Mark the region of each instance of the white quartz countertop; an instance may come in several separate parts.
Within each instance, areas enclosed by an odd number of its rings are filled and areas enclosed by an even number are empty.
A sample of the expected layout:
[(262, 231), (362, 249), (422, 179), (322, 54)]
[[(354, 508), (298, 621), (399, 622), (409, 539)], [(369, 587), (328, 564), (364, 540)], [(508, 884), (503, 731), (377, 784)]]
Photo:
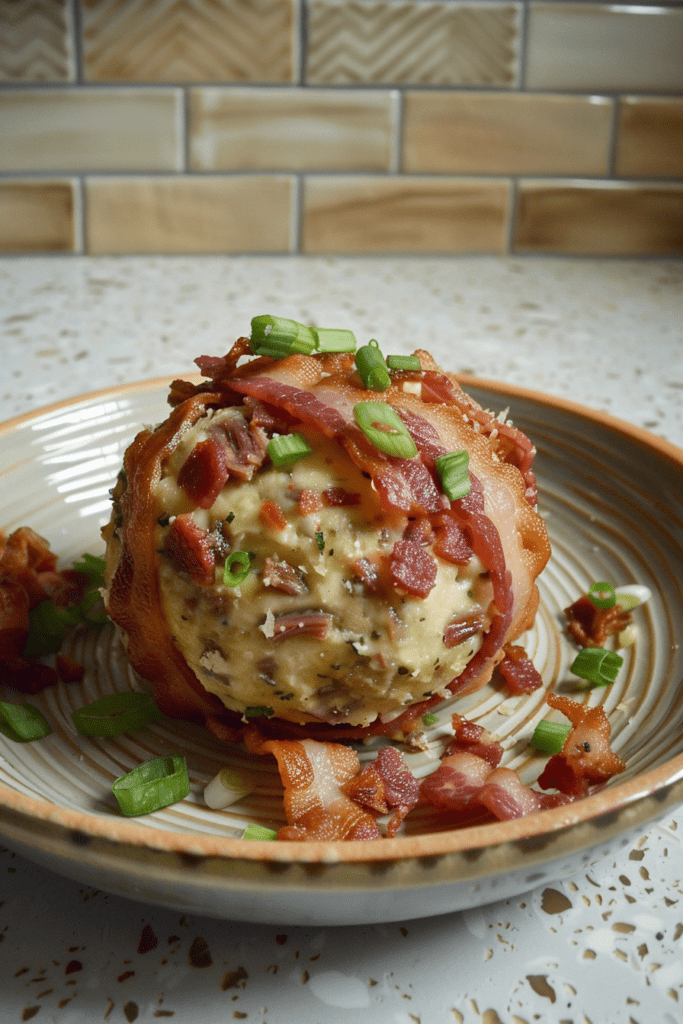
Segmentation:
[[(7, 850), (0, 850), (0, 1024), (35, 1019), (40, 1024), (90, 1024), (101, 1021), (149, 1024), (165, 1017), (175, 1024), (221, 1024), (233, 1020), (267, 1024), (527, 1024), (675, 1024), (683, 1019), (683, 814), (669, 815), (622, 851), (561, 882), (480, 909), (405, 923), (349, 928), (272, 927), (222, 922), (136, 903), (61, 878)], [(2, 420), (67, 398), (130, 381), (190, 372), (198, 354), (222, 355), (257, 313), (273, 313), (328, 327), (349, 327), (363, 341), (376, 336), (385, 351), (406, 352), (425, 346), (446, 368), (536, 389), (603, 410), (683, 446), (683, 262), (638, 260), (339, 258), (13, 258), (0, 262), (0, 336), (2, 340)]]

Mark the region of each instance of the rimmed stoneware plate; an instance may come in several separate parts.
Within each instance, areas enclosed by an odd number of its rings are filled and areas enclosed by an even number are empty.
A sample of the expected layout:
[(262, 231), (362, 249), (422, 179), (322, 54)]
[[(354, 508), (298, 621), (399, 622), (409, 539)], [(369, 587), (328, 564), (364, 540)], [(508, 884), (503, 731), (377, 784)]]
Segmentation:
[[(52, 722), (53, 734), (38, 742), (16, 745), (0, 735), (0, 835), (11, 848), (67, 876), (136, 899), (224, 918), (267, 923), (310, 924), (371, 923), (439, 914), (502, 899), (568, 874), (631, 841), (635, 834), (683, 799), (683, 653), (677, 645), (683, 633), (683, 452), (635, 427), (569, 403), (492, 382), (463, 378), (464, 387), (488, 409), (510, 408), (510, 417), (536, 442), (540, 501), (553, 543), (553, 557), (541, 580), (542, 608), (525, 644), (550, 689), (576, 695), (568, 668), (575, 653), (563, 634), (561, 610), (596, 580), (646, 584), (653, 599), (634, 613), (640, 635), (613, 686), (578, 698), (605, 705), (612, 727), (613, 745), (628, 767), (598, 794), (573, 804), (507, 822), (464, 826), (419, 809), (408, 818), (405, 834), (392, 840), (320, 843), (253, 842), (239, 838), (249, 821), (277, 827), (283, 820), (281, 788), (274, 764), (222, 745), (201, 728), (168, 719), (134, 734), (110, 740), (87, 739), (74, 731), (70, 711), (113, 690), (145, 687), (129, 669), (113, 628), (74, 634), (69, 649), (88, 667), (83, 683), (55, 686), (32, 699)], [(0, 523), (7, 531), (28, 524), (46, 537), (66, 565), (87, 551), (101, 554), (100, 526), (109, 518), (109, 493), (126, 446), (141, 425), (165, 419), (167, 381), (155, 380), (94, 394), (19, 418), (0, 427)], [(531, 783), (544, 762), (531, 754), (527, 743), (537, 720), (547, 714), (542, 691), (515, 699), (493, 684), (459, 704), (457, 709), (496, 732), (505, 747), (505, 762)], [(148, 757), (185, 753), (192, 785), (188, 799), (142, 819), (122, 819), (111, 794), (112, 781)], [(253, 795), (223, 811), (212, 811), (203, 803), (203, 786), (226, 764), (251, 768), (257, 785)], [(425, 775), (438, 764), (452, 708), (444, 707), (429, 734), (429, 750), (406, 755), (416, 775)], [(9, 689), (0, 695), (15, 702), (19, 696)]]

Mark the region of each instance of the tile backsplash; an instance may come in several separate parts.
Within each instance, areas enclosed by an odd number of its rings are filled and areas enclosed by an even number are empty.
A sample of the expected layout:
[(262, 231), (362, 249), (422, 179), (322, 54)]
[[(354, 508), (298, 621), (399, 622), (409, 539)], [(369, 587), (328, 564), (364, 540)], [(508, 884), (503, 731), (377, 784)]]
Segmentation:
[(0, 0), (0, 253), (499, 253), (683, 256), (683, 0), (613, 4), (582, 0)]

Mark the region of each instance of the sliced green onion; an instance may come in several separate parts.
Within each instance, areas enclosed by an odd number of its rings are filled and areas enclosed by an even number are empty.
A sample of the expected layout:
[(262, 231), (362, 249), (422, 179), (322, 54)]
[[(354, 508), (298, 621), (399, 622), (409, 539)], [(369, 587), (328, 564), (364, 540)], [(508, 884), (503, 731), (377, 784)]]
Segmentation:
[(638, 627), (633, 623), (631, 623), (617, 634), (617, 643), (620, 648), (626, 648), (632, 646), (636, 643), (638, 636)]
[(647, 602), (652, 596), (650, 589), (643, 585), (631, 584), (618, 587), (615, 590), (616, 603), (620, 606), (623, 611), (629, 611)]
[(427, 713), (422, 716), (422, 720), (423, 724), (427, 726), (435, 724), (438, 722), (438, 717), (432, 713)]
[(418, 356), (393, 355), (389, 355), (386, 359), (387, 367), (391, 370), (398, 370), (421, 371), (421, 366), (420, 360)]
[(317, 340), (317, 350), (320, 352), (326, 352), (330, 353), (339, 352), (355, 352), (357, 344), (355, 336), (351, 331), (343, 329), (323, 329), (320, 328), (312, 330)]
[(293, 320), (269, 315), (262, 315), (253, 318), (251, 322), (251, 347), (255, 354), (277, 358), (283, 358), (293, 353), (310, 354), (316, 349), (316, 338), (312, 329)]
[(242, 839), (262, 841), (271, 841), (277, 839), (277, 832), (267, 827), (256, 824), (252, 824), (246, 827), (242, 836)]
[(115, 781), (112, 786), (112, 790), (118, 802), (122, 813), (127, 816), (135, 816), (153, 812), (181, 800), (189, 794), (190, 787), (185, 756), (173, 755), (156, 758), (143, 763)]
[(325, 544), (323, 531), (316, 531), (315, 536), (318, 547), (321, 553), (323, 552)]
[(129, 691), (110, 694), (72, 712), (72, 719), (80, 734), (88, 736), (112, 737), (137, 730), (161, 718), (162, 714), (151, 695), (146, 693)]
[(405, 425), (393, 408), (385, 403), (369, 401), (358, 403), (354, 406), (354, 414), (358, 424), (365, 435), (375, 447), (387, 454), (402, 458), (413, 458), (417, 453), (417, 448)]
[(244, 718), (248, 719), (258, 717), (271, 717), (275, 714), (273, 708), (266, 706), (250, 706), (245, 708), (243, 715)]
[(559, 753), (562, 749), (564, 743), (572, 728), (571, 724), (540, 720), (536, 726), (530, 742), (532, 747), (541, 752), (549, 754)]
[(29, 703), (16, 704), (0, 701), (0, 732), (13, 741), (23, 743), (42, 738), (50, 734), (52, 730), (48, 722), (40, 711)]
[[(251, 562), (251, 554), (244, 551), (235, 551), (230, 554), (226, 560), (223, 572), (223, 584), (232, 587), (236, 587), (245, 580), (249, 573)], [(238, 566), (237, 570), (233, 571), (234, 565)]]
[(41, 602), (32, 609), (29, 614), (29, 631), (23, 654), (28, 659), (39, 658), (57, 652), (61, 648), (65, 635), (65, 626), (63, 618), (52, 599), (48, 599)]
[(570, 667), (570, 671), (575, 675), (586, 680), (596, 687), (607, 686), (614, 682), (624, 659), (617, 653), (600, 648), (583, 648)]
[(211, 809), (224, 809), (255, 790), (256, 786), (254, 779), (234, 769), (222, 769), (207, 785), (204, 790), (204, 800)]
[(305, 437), (299, 433), (293, 433), (272, 437), (267, 446), (267, 452), (276, 467), (287, 466), (312, 453), (312, 449)]
[(368, 344), (358, 349), (355, 358), (355, 364), (366, 388), (381, 391), (387, 390), (392, 383), (386, 363), (376, 340), (372, 339)]
[(233, 522), (235, 518), (235, 514), (231, 510), (226, 517), (225, 521), (229, 524)]
[(74, 564), (73, 568), (78, 572), (88, 576), (93, 586), (98, 588), (104, 585), (104, 578), (105, 562), (104, 558), (86, 553), (83, 556), (83, 561)]
[(595, 607), (602, 609), (607, 609), (613, 607), (616, 603), (616, 595), (614, 587), (610, 583), (604, 582), (596, 582), (591, 585), (588, 592), (588, 597)]
[(82, 619), (89, 624), (94, 625), (104, 625), (110, 620), (104, 608), (101, 594), (98, 589), (88, 590), (80, 604), (79, 609)]
[(437, 470), (441, 478), (442, 486), (445, 493), (451, 501), (457, 500), (469, 494), (471, 489), (471, 483), (468, 470), (469, 462), (469, 456), (466, 450), (462, 450), (438, 456), (435, 461)]

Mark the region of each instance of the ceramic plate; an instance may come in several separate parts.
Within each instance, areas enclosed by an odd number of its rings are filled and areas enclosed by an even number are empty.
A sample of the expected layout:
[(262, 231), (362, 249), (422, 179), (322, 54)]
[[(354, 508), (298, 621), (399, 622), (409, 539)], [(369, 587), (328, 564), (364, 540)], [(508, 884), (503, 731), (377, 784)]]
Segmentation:
[[(553, 544), (553, 556), (540, 581), (541, 609), (524, 643), (550, 689), (575, 695), (568, 667), (576, 653), (562, 632), (562, 610), (595, 580), (646, 584), (653, 599), (635, 613), (639, 634), (614, 685), (590, 693), (590, 703), (603, 702), (612, 725), (613, 746), (628, 767), (598, 794), (577, 803), (514, 821), (458, 827), (427, 809), (416, 809), (397, 839), (344, 843), (257, 843), (239, 838), (250, 821), (277, 828), (283, 822), (282, 793), (275, 765), (222, 745), (200, 727), (169, 719), (134, 734), (108, 740), (87, 739), (74, 730), (70, 711), (114, 690), (144, 687), (128, 666), (113, 627), (75, 633), (68, 651), (87, 667), (84, 682), (53, 687), (32, 699), (53, 724), (53, 734), (38, 742), (18, 745), (0, 736), (0, 834), (13, 849), (72, 878), (134, 898), (221, 917), (270, 923), (333, 924), (386, 921), (447, 912), (511, 896), (544, 881), (556, 879), (631, 840), (633, 833), (683, 799), (683, 654), (677, 645), (683, 633), (683, 453), (646, 432), (566, 402), (472, 378), (463, 378), (464, 387), (488, 409), (510, 408), (510, 417), (536, 442), (540, 501)], [(64, 563), (103, 549), (99, 531), (109, 515), (109, 494), (125, 448), (140, 426), (165, 418), (167, 381), (157, 380), (99, 393), (16, 419), (0, 428), (0, 523), (7, 531), (28, 524), (47, 538)], [(536, 722), (547, 713), (542, 691), (518, 698), (491, 684), (458, 704), (458, 710), (493, 730), (505, 748), (504, 762), (531, 783), (544, 764), (527, 746)], [(192, 793), (182, 802), (140, 819), (122, 819), (111, 793), (112, 781), (145, 759), (170, 752), (186, 754)], [(225, 765), (248, 766), (258, 777), (252, 796), (222, 812), (206, 808), (202, 795), (205, 784)], [(444, 706), (429, 733), (429, 750), (406, 755), (415, 774), (422, 777), (437, 766), (452, 708)]]

